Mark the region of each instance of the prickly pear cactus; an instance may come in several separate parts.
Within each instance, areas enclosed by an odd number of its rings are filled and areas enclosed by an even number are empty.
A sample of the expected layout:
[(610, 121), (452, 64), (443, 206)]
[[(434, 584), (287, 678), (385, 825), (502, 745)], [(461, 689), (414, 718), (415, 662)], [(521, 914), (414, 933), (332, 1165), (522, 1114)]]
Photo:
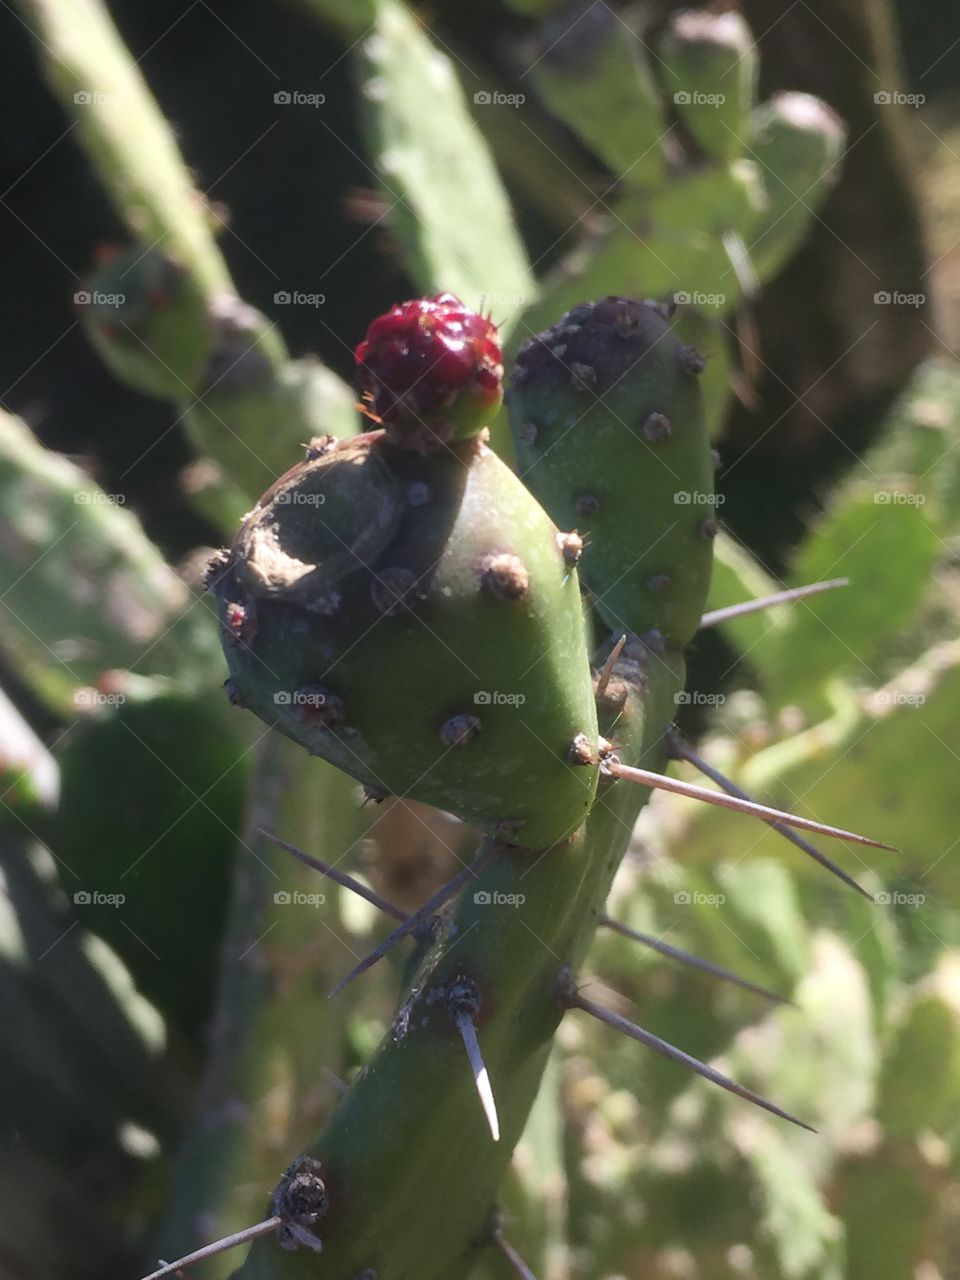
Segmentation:
[[(701, 612), (709, 574), (709, 539), (693, 544), (706, 563), (661, 594), (675, 609), (653, 612), (642, 586), (618, 599), (616, 626), (650, 632), (660, 623), (671, 645), (633, 639), (598, 650), (593, 672), (576, 568), (583, 542), (577, 534), (561, 535), (534, 497), (483, 442), (482, 422), (499, 400), (500, 359), (493, 326), (447, 296), (395, 308), (372, 325), (356, 356), (367, 411), (385, 426), (348, 442), (321, 441), (257, 503), (230, 550), (211, 564), (233, 699), (374, 789), (427, 799), (491, 833), (474, 876), (445, 918), (424, 916), (396, 1019), (376, 1055), (307, 1157), (323, 1189), (322, 1211), (306, 1221), (281, 1208), (282, 1244), (309, 1246), (289, 1265), (270, 1239), (255, 1245), (243, 1274), (266, 1277), (303, 1268), (316, 1276), (461, 1277), (490, 1240), (497, 1188), (532, 1104), (557, 1025), (577, 997), (574, 983), (635, 820), (647, 796), (616, 772), (621, 762), (661, 770), (666, 761), (665, 730), (684, 675), (683, 643)], [(712, 464), (695, 387), (699, 358), (675, 341), (660, 310), (624, 299), (607, 299), (584, 311), (584, 342), (604, 392), (625, 381), (617, 406), (649, 418), (648, 399), (677, 420), (670, 467), (637, 465), (631, 479), (631, 502), (659, 511), (664, 488), (705, 486)], [(595, 531), (609, 542), (596, 562), (596, 581), (632, 578), (635, 535), (626, 516), (622, 525)], [(588, 426), (604, 443), (590, 478), (622, 464), (623, 443), (600, 418)], [(531, 396), (541, 386), (544, 420), (558, 379), (520, 363)], [(556, 464), (558, 488), (569, 482), (570, 462), (561, 450), (540, 460), (541, 474)], [(416, 1211), (426, 1196), (448, 1206), (440, 1220)], [(557, 361), (550, 333), (538, 345)], [(553, 846), (531, 861), (529, 849)], [(464, 1046), (476, 1080), (463, 1066)]]

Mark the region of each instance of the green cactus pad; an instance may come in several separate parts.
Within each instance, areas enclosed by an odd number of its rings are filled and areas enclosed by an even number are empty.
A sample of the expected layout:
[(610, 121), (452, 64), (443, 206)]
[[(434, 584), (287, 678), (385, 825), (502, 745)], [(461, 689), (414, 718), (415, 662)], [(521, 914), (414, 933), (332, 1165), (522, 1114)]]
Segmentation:
[(643, 45), (620, 16), (603, 4), (581, 4), (544, 24), (539, 55), (533, 65), (533, 74), (538, 90), (551, 110), (577, 133), (617, 176), (631, 185), (661, 183), (667, 165), (660, 143), (670, 130), (660, 110), (657, 87), (644, 56)]
[(585, 536), (581, 573), (607, 623), (617, 631), (660, 632), (669, 647), (682, 648), (696, 631), (709, 588), (715, 520), (713, 469), (698, 378), (704, 360), (694, 348), (683, 346), (670, 329), (667, 308), (647, 302), (611, 297), (573, 308), (559, 324), (532, 339), (519, 351), (508, 396), (509, 411), (526, 482), (562, 528), (575, 527)]
[(567, 758), (572, 744), (582, 733), (595, 748), (597, 731), (578, 581), (564, 556), (557, 530), (525, 488), (487, 446), (473, 443), (425, 457), (394, 447), (376, 432), (324, 448), (285, 475), (253, 510), (228, 556), (210, 566), (236, 698), (269, 723), (377, 791), (406, 795), (454, 811), (467, 822), (526, 846), (544, 847), (567, 837), (586, 818), (597, 784), (596, 752), (586, 765)]
[(810, 228), (811, 214), (821, 206), (840, 175), (840, 162), (846, 139), (845, 125), (827, 104), (817, 98), (800, 92), (781, 93), (763, 104), (753, 113), (750, 153), (760, 169), (767, 194), (766, 207), (749, 236), (751, 254), (759, 273), (765, 278), (773, 275), (792, 255)]
[(673, 16), (658, 48), (659, 62), (676, 111), (698, 144), (708, 156), (722, 162), (730, 162), (744, 154), (747, 146), (747, 123), (756, 97), (757, 65), (753, 36), (743, 17), (737, 12), (713, 13), (700, 10), (682, 10)]

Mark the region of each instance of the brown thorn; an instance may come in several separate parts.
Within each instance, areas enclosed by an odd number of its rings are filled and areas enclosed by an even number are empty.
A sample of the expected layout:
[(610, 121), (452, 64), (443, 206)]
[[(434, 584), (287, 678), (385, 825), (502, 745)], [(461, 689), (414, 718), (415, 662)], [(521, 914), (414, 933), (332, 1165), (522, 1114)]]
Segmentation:
[(775, 808), (739, 798), (643, 769), (624, 765), (615, 758), (605, 762), (609, 776), (620, 778), (656, 789), (667, 791), (759, 818), (770, 823), (782, 823), (842, 840), (896, 852), (895, 847), (859, 834), (791, 814)]
[(599, 700), (604, 694), (611, 678), (617, 662), (627, 641), (627, 636), (624, 632), (614, 646), (606, 660), (599, 674), (595, 691), (595, 698)]
[[(751, 797), (729, 779), (704, 760), (672, 730), (668, 729), (665, 737), (671, 756), (688, 762), (708, 777), (729, 794), (740, 799), (752, 802)], [(850, 875), (787, 825), (770, 821), (769, 826), (845, 883), (873, 903), (875, 897), (865, 889)]]
[(601, 1006), (581, 995), (572, 982), (572, 978), (567, 970), (561, 977), (561, 995), (565, 1007), (580, 1009), (620, 1032), (676, 1062), (729, 1092), (760, 1107), (774, 1115), (813, 1133), (817, 1132), (814, 1128), (696, 1058), (618, 1014)]
[(455, 895), (469, 879), (479, 874), (498, 850), (497, 842), (488, 839), (470, 864), (443, 886), (413, 914), (405, 917), (403, 923), (361, 961), (354, 968), (330, 993), (329, 998), (333, 998), (353, 980), (375, 964), (406, 936), (422, 925)]
[(790, 603), (829, 590), (849, 585), (849, 579), (838, 578), (789, 589), (742, 603), (710, 611), (704, 614), (700, 621), (700, 629), (706, 629), (777, 605)]
[(751, 982), (718, 965), (694, 955), (653, 936), (634, 929), (604, 914), (600, 918), (599, 924), (625, 937), (637, 941), (657, 952), (680, 963), (702, 971), (776, 1003), (783, 1004), (792, 1004), (790, 999)]
[(395, 904), (384, 898), (355, 878), (316, 858), (276, 835), (260, 827), (258, 833), (285, 850), (301, 861), (341, 886), (353, 892), (394, 919), (405, 922), (408, 918), (408, 914)]
[(283, 1225), (283, 1217), (276, 1215), (259, 1223), (213, 1242), (181, 1258), (175, 1262), (165, 1265), (145, 1278), (143, 1280), (159, 1280), (178, 1271), (182, 1268), (221, 1254), (246, 1243)]

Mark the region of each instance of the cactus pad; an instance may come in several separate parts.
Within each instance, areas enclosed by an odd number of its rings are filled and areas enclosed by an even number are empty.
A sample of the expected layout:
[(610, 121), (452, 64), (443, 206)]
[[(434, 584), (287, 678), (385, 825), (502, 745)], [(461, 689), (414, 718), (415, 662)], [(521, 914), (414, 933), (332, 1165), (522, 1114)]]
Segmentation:
[(586, 816), (597, 784), (596, 751), (584, 765), (570, 759), (570, 744), (582, 734), (595, 747), (598, 739), (577, 574), (566, 563), (556, 528), (523, 486), (487, 446), (476, 440), (425, 455), (391, 444), (380, 431), (339, 443), (319, 444), (265, 495), (244, 524), (228, 557), (214, 561), (209, 580), (216, 590), (234, 696), (269, 723), (379, 792), (403, 794), (456, 812), (468, 822), (535, 848), (566, 838)]
[(696, 349), (682, 345), (669, 328), (669, 312), (657, 304), (616, 297), (574, 307), (559, 323), (526, 343), (518, 355), (507, 401), (526, 482), (561, 527), (576, 526), (584, 537), (581, 572), (609, 626), (622, 631), (660, 632), (669, 647), (682, 648), (697, 629), (709, 586), (713, 537), (716, 531), (712, 468), (698, 379), (704, 360)]

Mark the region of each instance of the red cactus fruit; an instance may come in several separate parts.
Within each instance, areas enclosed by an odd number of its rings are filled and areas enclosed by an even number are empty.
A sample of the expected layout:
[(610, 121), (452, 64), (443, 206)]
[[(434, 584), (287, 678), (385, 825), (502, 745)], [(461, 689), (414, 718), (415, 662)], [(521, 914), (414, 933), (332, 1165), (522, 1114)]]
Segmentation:
[(420, 447), (429, 442), (463, 439), (478, 433), (501, 403), (503, 369), (498, 330), (491, 320), (467, 308), (457, 297), (447, 293), (431, 298), (403, 302), (373, 321), (355, 353), (361, 394), (366, 412), (383, 424), (393, 441)]

